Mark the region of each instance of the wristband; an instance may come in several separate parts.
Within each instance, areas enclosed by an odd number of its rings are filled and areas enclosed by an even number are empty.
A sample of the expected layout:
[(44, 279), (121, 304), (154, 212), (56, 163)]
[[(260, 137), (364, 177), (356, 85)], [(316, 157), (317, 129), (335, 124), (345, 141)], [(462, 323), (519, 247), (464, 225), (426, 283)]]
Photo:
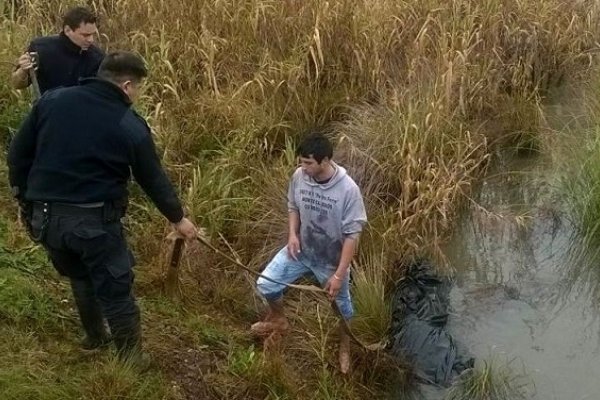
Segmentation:
[(338, 277), (336, 273), (335, 272), (333, 276), (336, 280), (340, 281), (343, 279), (339, 277)]

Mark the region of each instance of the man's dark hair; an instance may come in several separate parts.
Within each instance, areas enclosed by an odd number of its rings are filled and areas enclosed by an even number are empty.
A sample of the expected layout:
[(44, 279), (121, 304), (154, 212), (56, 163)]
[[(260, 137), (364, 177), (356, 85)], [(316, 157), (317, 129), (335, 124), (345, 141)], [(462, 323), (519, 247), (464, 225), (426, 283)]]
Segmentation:
[(303, 138), (297, 150), (297, 154), (301, 157), (310, 158), (311, 156), (320, 164), (325, 157), (331, 159), (333, 155), (333, 146), (330, 140), (321, 132), (312, 132)]
[(70, 9), (64, 14), (63, 19), (63, 27), (68, 26), (74, 30), (78, 28), (82, 23), (87, 24), (95, 24), (97, 21), (97, 17), (95, 13), (88, 8), (83, 6), (79, 6)]
[(139, 82), (148, 75), (148, 72), (143, 59), (139, 56), (133, 53), (125, 51), (115, 51), (106, 55), (101, 64), (97, 73), (97, 77), (117, 83), (121, 83), (130, 80), (135, 82)]

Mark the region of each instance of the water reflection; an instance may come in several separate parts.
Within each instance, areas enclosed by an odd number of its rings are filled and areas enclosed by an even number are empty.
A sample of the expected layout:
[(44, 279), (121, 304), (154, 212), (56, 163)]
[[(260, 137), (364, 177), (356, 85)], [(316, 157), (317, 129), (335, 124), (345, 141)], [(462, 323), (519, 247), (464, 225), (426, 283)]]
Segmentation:
[(600, 390), (600, 382), (596, 378), (596, 369), (600, 366), (598, 312), (600, 293), (600, 250), (577, 232), (565, 209), (559, 193), (551, 185), (550, 169), (543, 159), (529, 157), (521, 158), (500, 156), (496, 171), (483, 183), (471, 207), (463, 218), (445, 252), (456, 272), (456, 285), (451, 296), (454, 313), (449, 325), (453, 335), (463, 341), (478, 359), (489, 358), (490, 354), (504, 354), (508, 358), (517, 357), (521, 359), (536, 385), (531, 390), (531, 399), (596, 399)]

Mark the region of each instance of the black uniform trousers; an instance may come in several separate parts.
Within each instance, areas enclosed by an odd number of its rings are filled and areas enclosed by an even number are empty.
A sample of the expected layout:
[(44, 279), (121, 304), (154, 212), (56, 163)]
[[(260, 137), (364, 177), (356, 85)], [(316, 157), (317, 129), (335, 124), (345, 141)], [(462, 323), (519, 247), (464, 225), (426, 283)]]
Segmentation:
[(134, 258), (127, 245), (120, 220), (124, 213), (123, 209), (105, 206), (93, 208), (85, 208), (59, 203), (48, 203), (34, 202), (31, 215), (31, 232), (45, 247), (54, 266), (60, 274), (69, 278), (81, 321), (89, 339), (99, 340), (107, 335), (104, 328), (103, 317), (107, 320), (119, 355), (128, 356), (134, 351), (138, 351), (141, 343), (140, 313), (132, 292)]

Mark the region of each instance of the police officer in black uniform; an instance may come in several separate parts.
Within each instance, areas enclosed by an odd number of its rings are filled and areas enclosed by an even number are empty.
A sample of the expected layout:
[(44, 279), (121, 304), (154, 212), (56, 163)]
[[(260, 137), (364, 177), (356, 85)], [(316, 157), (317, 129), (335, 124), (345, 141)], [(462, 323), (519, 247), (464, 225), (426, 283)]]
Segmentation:
[(134, 262), (124, 237), (120, 220), (124, 215), (127, 202), (127, 186), (131, 171), (136, 181), (180, 234), (191, 241), (197, 236), (197, 227), (186, 218), (180, 202), (157, 156), (151, 133), (144, 120), (130, 108), (147, 70), (141, 58), (129, 52), (115, 52), (106, 56), (98, 71), (98, 77), (83, 79), (78, 86), (55, 89), (44, 94), (34, 106), (17, 133), (9, 149), (8, 160), (10, 184), (26, 215), (32, 236), (43, 244), (55, 268), (70, 280), (82, 324), (86, 333), (85, 348), (103, 347), (110, 340), (103, 323), (103, 316), (107, 321), (120, 357), (141, 356), (140, 313), (132, 292)]
[[(72, 86), (77, 85), (80, 78), (96, 76), (100, 64), (104, 56), (104, 52), (93, 44), (94, 38), (97, 33), (96, 16), (92, 11), (84, 7), (75, 7), (66, 12), (63, 18), (63, 31), (58, 35), (35, 38), (29, 45), (27, 51), (17, 61), (17, 68), (12, 75), (13, 86), (18, 89), (23, 89), (31, 84), (29, 70), (35, 67), (41, 94), (47, 90), (62, 86)], [(32, 58), (32, 53), (36, 55), (37, 66)]]

